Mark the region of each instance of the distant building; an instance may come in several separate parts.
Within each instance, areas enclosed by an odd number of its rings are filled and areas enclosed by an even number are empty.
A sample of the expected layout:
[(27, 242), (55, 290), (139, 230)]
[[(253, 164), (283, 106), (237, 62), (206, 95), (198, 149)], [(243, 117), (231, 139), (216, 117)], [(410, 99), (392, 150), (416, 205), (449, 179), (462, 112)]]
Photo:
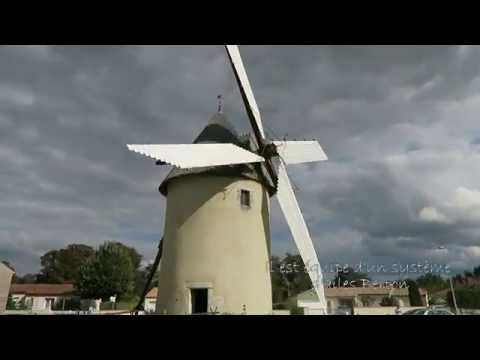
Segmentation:
[(74, 288), (73, 284), (12, 284), (10, 290), (13, 300), (16, 304), (23, 303), (30, 309), (33, 311), (51, 311), (56, 306), (61, 310), (66, 301), (71, 300), (74, 296)]
[(6, 306), (8, 301), (9, 291), (11, 283), (12, 278), (15, 272), (15, 271), (0, 261), (0, 313), (2, 313), (6, 310)]
[[(346, 287), (342, 288), (325, 288), (325, 295), (327, 302), (327, 310), (329, 314), (338, 314), (353, 315), (355, 308), (381, 307), (382, 300), (386, 297), (393, 297), (397, 302), (399, 307), (410, 307), (409, 292), (408, 288), (391, 288), (369, 287)], [(305, 315), (314, 315), (319, 314), (320, 305), (315, 291), (311, 289), (296, 296), (296, 303), (297, 307), (302, 308)]]
[(147, 294), (145, 298), (144, 304), (144, 308), (145, 312), (155, 312), (156, 305), (158, 292), (158, 288), (156, 287), (150, 290)]

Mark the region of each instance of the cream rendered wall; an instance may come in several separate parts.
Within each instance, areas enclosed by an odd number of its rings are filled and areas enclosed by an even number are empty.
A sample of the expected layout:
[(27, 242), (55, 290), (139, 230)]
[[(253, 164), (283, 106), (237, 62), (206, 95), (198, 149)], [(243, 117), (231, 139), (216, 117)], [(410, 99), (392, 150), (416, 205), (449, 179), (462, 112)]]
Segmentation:
[[(159, 287), (156, 312), (162, 314), (189, 314), (191, 310), (190, 288), (209, 288), (209, 309), (224, 313), (241, 314), (245, 309), (247, 314), (272, 314), (272, 298), (269, 262), (270, 252), (269, 197), (264, 187), (258, 182), (244, 178), (197, 175), (192, 175), (170, 180), (168, 191), (163, 253), (159, 274)], [(243, 189), (251, 192), (251, 209), (242, 209), (240, 202), (240, 192)]]
[(2, 263), (0, 263), (0, 313), (4, 312), (6, 310), (6, 306), (8, 299), (9, 292), (11, 284), (12, 277), (14, 273)]

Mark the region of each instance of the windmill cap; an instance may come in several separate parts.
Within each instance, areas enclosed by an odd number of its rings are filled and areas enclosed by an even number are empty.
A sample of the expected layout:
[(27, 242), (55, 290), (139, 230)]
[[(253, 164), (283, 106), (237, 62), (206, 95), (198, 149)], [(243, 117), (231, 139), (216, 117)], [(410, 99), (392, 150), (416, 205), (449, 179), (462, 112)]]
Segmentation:
[(227, 117), (222, 113), (217, 113), (211, 117), (208, 124), (194, 141), (195, 144), (202, 143), (229, 143), (238, 144), (240, 141), (239, 136), (233, 125), (229, 121)]
[[(173, 168), (161, 184), (159, 188), (160, 193), (167, 197), (168, 191), (168, 184), (173, 180), (185, 176), (198, 175), (202, 174), (210, 176), (218, 176), (241, 177), (260, 182), (263, 182), (262, 177), (258, 174), (253, 165), (249, 164), (244, 164), (240, 165), (232, 166), (208, 167), (188, 169)], [(193, 144), (206, 143), (231, 143), (248, 149), (251, 145), (249, 136), (239, 136), (235, 129), (224, 114), (220, 113), (216, 113), (211, 118), (208, 124), (194, 141)], [(269, 188), (270, 193), (273, 194), (274, 189), (270, 184), (266, 184)]]

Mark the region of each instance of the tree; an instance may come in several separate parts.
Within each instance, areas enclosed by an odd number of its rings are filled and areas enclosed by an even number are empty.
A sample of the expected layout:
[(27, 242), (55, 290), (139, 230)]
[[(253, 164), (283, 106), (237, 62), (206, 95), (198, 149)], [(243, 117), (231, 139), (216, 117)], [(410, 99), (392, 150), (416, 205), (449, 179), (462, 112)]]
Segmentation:
[(41, 257), (41, 264), (42, 268), (38, 276), (37, 281), (43, 283), (60, 283), (72, 281), (76, 278), (80, 268), (85, 261), (92, 257), (94, 253), (94, 249), (90, 246), (78, 244), (72, 244), (63, 249), (49, 251)]
[(300, 255), (293, 255), (288, 253), (282, 258), (273, 255), (270, 260), (270, 267), (272, 287), (272, 297), (274, 309), (282, 309), (287, 308), (291, 309), (292, 305), (286, 301), (293, 298), (292, 297), (310, 289), (312, 289), (313, 286), (306, 268)]
[(284, 276), (281, 272), (281, 266), (282, 262), (280, 258), (276, 256), (272, 256), (270, 263), (271, 278), (272, 286), (272, 299), (275, 309), (279, 309), (285, 301), (289, 296), (288, 286), (287, 285)]
[(280, 264), (280, 273), (287, 290), (288, 297), (296, 295), (308, 290), (312, 288), (313, 286), (304, 263), (300, 255), (294, 255), (287, 253), (283, 259)]
[(117, 296), (119, 299), (124, 298), (131, 294), (134, 288), (135, 274), (135, 270), (132, 258), (132, 252), (126, 247), (119, 243), (107, 242), (100, 246), (93, 256), (86, 261), (80, 268), (75, 283), (76, 288), (82, 298), (96, 299), (100, 298), (106, 302), (112, 296)]
[(480, 266), (478, 266), (474, 268), (473, 271), (473, 275), (476, 277), (480, 277)]
[(433, 293), (447, 288), (449, 287), (449, 285), (448, 281), (442, 278), (441, 276), (430, 273), (421, 276), (416, 279), (416, 283), (418, 287), (426, 289), (429, 293)]
[(409, 293), (409, 297), (410, 305), (413, 306), (423, 306), (423, 303), (417, 282), (414, 281), (414, 280), (408, 279), (405, 281), (408, 287)]
[(26, 274), (23, 276), (16, 276), (12, 281), (12, 283), (23, 284), (28, 284), (37, 283), (37, 279), (38, 275), (36, 274), (32, 274), (28, 273), (30, 274)]
[(121, 248), (122, 246), (129, 255), (131, 259), (134, 270), (138, 270), (139, 269), (141, 265), (142, 255), (139, 254), (135, 248), (131, 247), (129, 247), (121, 243), (117, 242), (113, 243)]
[[(149, 264), (148, 264), (142, 272), (141, 270), (143, 285), (141, 286), (144, 286), (146, 282), (149, 275), (153, 269), (153, 263)], [(155, 269), (155, 272), (152, 279), (150, 286), (148, 290), (150, 290), (155, 287), (158, 287), (159, 276), (159, 272), (158, 269)]]
[(347, 269), (339, 270), (333, 282), (333, 287), (363, 287), (366, 282), (371, 280), (369, 276), (366, 273), (356, 272), (353, 268), (349, 267)]
[[(472, 287), (468, 288), (459, 288), (455, 289), (455, 295), (458, 308), (473, 309), (480, 309), (480, 289), (476, 287)], [(447, 301), (450, 307), (454, 307), (453, 297), (450, 290), (447, 295)]]

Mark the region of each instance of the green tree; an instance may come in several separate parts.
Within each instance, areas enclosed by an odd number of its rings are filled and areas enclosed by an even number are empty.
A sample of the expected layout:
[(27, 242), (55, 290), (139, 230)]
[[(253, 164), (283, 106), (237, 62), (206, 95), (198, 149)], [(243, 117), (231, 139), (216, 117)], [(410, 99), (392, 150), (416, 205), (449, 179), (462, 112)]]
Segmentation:
[(356, 272), (353, 268), (349, 267), (338, 271), (336, 276), (333, 281), (333, 287), (363, 287), (367, 282), (371, 280), (369, 276), (366, 273)]
[[(455, 289), (455, 295), (458, 308), (473, 309), (480, 309), (480, 288), (476, 287), (471, 287), (467, 288), (459, 288)], [(449, 291), (447, 295), (447, 302), (450, 307), (454, 307), (454, 304), (451, 291)]]
[(473, 275), (476, 277), (480, 277), (480, 266), (478, 266), (474, 268), (473, 271)]
[(449, 285), (448, 281), (444, 279), (440, 276), (435, 274), (429, 273), (426, 274), (421, 276), (416, 279), (416, 283), (419, 288), (423, 288), (427, 290), (429, 293), (433, 293), (447, 288), (449, 287)]
[(132, 289), (128, 293), (124, 295), (124, 298), (133, 299), (136, 297), (139, 297), (144, 289), (147, 280), (148, 274), (148, 270), (151, 269), (151, 265), (145, 269), (141, 269), (142, 255), (138, 253), (136, 249), (132, 247), (129, 247), (119, 242), (111, 242), (117, 246), (123, 248), (126, 253), (130, 256), (132, 264), (134, 271), (134, 285)]
[(132, 252), (126, 247), (119, 243), (107, 242), (100, 246), (93, 256), (86, 261), (80, 268), (75, 283), (76, 289), (82, 298), (100, 298), (105, 301), (109, 300), (109, 296), (116, 296), (120, 299), (125, 298), (132, 294), (135, 284), (135, 278), (136, 274), (134, 265), (132, 259)]
[(36, 274), (32, 274), (28, 273), (30, 274), (26, 274), (23, 276), (16, 276), (13, 280), (12, 278), (12, 283), (23, 284), (31, 284), (39, 282), (37, 280), (38, 275)]
[(288, 297), (296, 295), (308, 290), (312, 288), (313, 286), (304, 263), (300, 255), (294, 255), (287, 253), (280, 263), (280, 273), (282, 277), (287, 290)]
[(272, 256), (270, 260), (270, 265), (272, 288), (272, 297), (274, 309), (279, 309), (292, 308), (291, 304), (287, 302), (287, 299), (291, 299), (292, 297), (310, 289), (313, 287), (306, 268), (300, 255), (296, 254), (296, 255), (287, 253), (283, 258), (276, 256)]
[[(142, 274), (142, 278), (143, 284), (145, 284), (148, 276), (152, 270), (153, 266), (153, 263), (151, 263), (146, 266), (144, 270), (140, 272)], [(158, 269), (156, 269), (151, 282), (149, 289), (150, 290), (155, 287), (158, 287), (159, 276), (159, 272)]]
[(419, 288), (416, 281), (409, 279), (405, 281), (408, 287), (409, 293), (409, 297), (410, 305), (413, 306), (423, 306), (423, 304)]
[(41, 265), (42, 267), (38, 276), (37, 281), (41, 283), (60, 283), (72, 281), (77, 277), (79, 269), (84, 262), (94, 255), (94, 249), (88, 245), (72, 244), (63, 249), (49, 251), (41, 257)]
[(123, 248), (126, 253), (128, 253), (131, 259), (134, 270), (138, 270), (139, 269), (141, 265), (142, 255), (139, 254), (135, 248), (131, 247), (129, 247), (119, 242), (115, 242), (111, 241), (109, 242), (120, 248)]
[(281, 272), (281, 266), (282, 260), (277, 256), (272, 256), (270, 263), (271, 278), (272, 286), (272, 298), (273, 304), (275, 309), (279, 309), (284, 308), (283, 304), (289, 296), (288, 286), (287, 285), (284, 276)]

